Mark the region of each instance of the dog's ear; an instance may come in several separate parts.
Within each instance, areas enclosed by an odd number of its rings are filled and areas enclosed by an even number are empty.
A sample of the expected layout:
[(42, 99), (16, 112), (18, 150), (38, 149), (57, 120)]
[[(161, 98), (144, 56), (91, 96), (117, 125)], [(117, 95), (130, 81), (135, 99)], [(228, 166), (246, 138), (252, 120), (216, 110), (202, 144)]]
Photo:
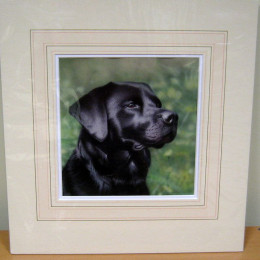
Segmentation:
[(102, 88), (96, 88), (90, 92), (86, 95), (80, 98), (77, 102), (72, 105), (69, 109), (70, 114), (77, 119), (80, 124), (87, 130), (89, 134), (97, 140), (101, 142), (106, 138), (108, 133), (107, 120), (107, 115), (105, 101), (105, 91), (102, 91)]

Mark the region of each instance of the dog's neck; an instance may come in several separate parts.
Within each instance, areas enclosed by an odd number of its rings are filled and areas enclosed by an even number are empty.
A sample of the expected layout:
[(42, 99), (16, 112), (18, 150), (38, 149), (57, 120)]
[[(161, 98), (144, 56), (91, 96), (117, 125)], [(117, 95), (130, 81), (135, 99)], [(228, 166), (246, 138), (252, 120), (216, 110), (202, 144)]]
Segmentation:
[(126, 180), (128, 181), (132, 179), (136, 176), (140, 179), (145, 180), (147, 175), (148, 169), (150, 165), (150, 154), (149, 149), (145, 148), (140, 151), (133, 151), (130, 147), (116, 146), (113, 141), (108, 138), (103, 142), (99, 142), (92, 137), (83, 129), (82, 130), (79, 140), (77, 151), (79, 156), (86, 159), (90, 156), (94, 162), (92, 166), (87, 166), (92, 173), (96, 175), (97, 172), (102, 172), (102, 178), (111, 178), (115, 177), (119, 180), (122, 179), (122, 181)]

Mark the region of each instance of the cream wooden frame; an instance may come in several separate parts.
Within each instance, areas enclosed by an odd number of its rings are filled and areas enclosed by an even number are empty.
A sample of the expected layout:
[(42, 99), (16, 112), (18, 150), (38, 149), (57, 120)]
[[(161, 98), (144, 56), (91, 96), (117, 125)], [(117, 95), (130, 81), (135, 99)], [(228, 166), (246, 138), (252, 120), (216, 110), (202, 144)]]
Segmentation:
[[(36, 184), (38, 216), (38, 220), (111, 220), (180, 219), (215, 219), (218, 215), (218, 206), (222, 136), (224, 100), (226, 54), (227, 42), (227, 32), (217, 31), (152, 31), (148, 32), (136, 31), (97, 31), (85, 30), (77, 31), (73, 30), (67, 31), (32, 30), (31, 35), (32, 69), (33, 73), (34, 127), (36, 178)], [(57, 133), (59, 131), (57, 119), (57, 75), (56, 57), (60, 54), (79, 55), (87, 54), (106, 55), (117, 55), (122, 53), (126, 54), (159, 55), (167, 54), (192, 55), (201, 55), (204, 61), (201, 97), (202, 102), (201, 117), (200, 142), (198, 192), (196, 196), (178, 199), (167, 196), (139, 198), (134, 197), (122, 198), (90, 198), (86, 201), (81, 198), (71, 200), (64, 198), (59, 198), (58, 193), (59, 159), (57, 150), (58, 146)]]

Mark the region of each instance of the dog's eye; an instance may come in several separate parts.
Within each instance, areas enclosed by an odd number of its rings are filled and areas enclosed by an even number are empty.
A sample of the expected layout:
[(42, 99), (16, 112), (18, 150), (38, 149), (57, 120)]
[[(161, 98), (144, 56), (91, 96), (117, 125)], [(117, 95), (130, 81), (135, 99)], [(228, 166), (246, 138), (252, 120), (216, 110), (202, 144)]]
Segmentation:
[(129, 102), (131, 103), (127, 103), (125, 106), (126, 108), (133, 109), (141, 107), (137, 104), (133, 102)]

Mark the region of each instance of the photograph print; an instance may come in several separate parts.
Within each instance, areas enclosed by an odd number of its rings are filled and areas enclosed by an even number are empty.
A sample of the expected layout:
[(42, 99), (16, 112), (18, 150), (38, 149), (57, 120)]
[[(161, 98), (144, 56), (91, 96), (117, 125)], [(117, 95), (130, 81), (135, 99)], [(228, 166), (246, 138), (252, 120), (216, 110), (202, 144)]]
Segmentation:
[(62, 196), (136, 196), (159, 195), (177, 196), (194, 195), (196, 179), (196, 152), (199, 104), (199, 86), (201, 70), (201, 57), (192, 55), (133, 56), (111, 55), (102, 56), (92, 55), (59, 55), (57, 59), (59, 74), (58, 90), (59, 94), (60, 128), (60, 139)]

